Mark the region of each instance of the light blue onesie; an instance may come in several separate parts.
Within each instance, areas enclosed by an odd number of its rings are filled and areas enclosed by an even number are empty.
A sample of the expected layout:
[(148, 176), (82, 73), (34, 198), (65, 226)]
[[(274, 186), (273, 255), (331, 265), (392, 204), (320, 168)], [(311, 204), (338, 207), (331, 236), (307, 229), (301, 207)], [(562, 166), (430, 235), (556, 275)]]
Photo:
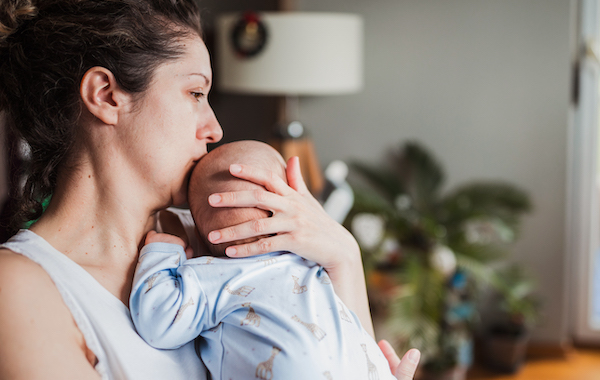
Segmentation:
[(176, 348), (200, 336), (198, 343), (201, 357), (213, 379), (313, 380), (318, 379), (394, 379), (385, 358), (373, 339), (361, 326), (358, 319), (335, 294), (328, 275), (323, 268), (292, 253), (277, 252), (246, 258), (218, 258), (207, 256), (187, 260), (181, 246), (167, 243), (152, 243), (142, 249), (135, 275), (130, 304), (132, 318), (139, 333), (149, 344), (158, 348)]

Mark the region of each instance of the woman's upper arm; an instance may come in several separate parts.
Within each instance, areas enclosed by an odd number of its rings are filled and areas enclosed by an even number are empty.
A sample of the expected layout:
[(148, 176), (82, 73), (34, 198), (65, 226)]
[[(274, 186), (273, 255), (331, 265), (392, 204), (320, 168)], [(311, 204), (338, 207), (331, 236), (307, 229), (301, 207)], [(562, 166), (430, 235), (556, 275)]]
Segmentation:
[(94, 368), (95, 357), (86, 346), (85, 341), (56, 287), (46, 272), (36, 264), (28, 259), (9, 251), (0, 249), (0, 314), (0, 379), (100, 379), (99, 375)]

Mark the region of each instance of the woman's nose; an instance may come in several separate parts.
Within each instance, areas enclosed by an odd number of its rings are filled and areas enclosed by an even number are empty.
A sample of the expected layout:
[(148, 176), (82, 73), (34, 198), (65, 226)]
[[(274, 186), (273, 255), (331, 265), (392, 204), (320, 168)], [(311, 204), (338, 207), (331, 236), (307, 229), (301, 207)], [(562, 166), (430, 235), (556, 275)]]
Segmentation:
[(223, 136), (223, 131), (211, 107), (208, 118), (202, 127), (197, 130), (196, 138), (201, 139), (205, 139), (209, 141), (207, 142), (213, 143), (217, 142), (221, 140)]

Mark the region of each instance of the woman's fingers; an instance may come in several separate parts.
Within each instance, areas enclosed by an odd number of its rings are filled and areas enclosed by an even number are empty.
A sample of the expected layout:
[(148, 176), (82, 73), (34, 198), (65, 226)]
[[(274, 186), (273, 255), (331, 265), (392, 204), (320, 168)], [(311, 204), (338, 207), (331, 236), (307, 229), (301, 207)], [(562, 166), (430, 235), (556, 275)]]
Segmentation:
[[(283, 196), (265, 191), (243, 191), (214, 194), (209, 197), (209, 203), (215, 207), (255, 207), (273, 212), (271, 217), (247, 222), (213, 231), (209, 233), (208, 240), (215, 244), (234, 241), (261, 236), (261, 241), (248, 248), (247, 254), (258, 254), (267, 252), (264, 247), (273, 247), (277, 250), (291, 251), (309, 260), (315, 261), (329, 270), (333, 267), (343, 266), (348, 259), (360, 254), (357, 243), (349, 232), (342, 226), (329, 217), (318, 203), (309, 195), (303, 196), (291, 189), (292, 193), (288, 196)], [(279, 244), (275, 244), (270, 240), (276, 237), (269, 235), (277, 235)]]
[(404, 355), (394, 374), (398, 380), (412, 380), (414, 377), (420, 358), (420, 351), (416, 349), (411, 349)]
[(236, 177), (261, 185), (271, 192), (282, 195), (288, 195), (293, 191), (283, 179), (272, 171), (257, 168), (250, 166), (238, 164), (232, 164), (229, 169), (231, 174)]
[(214, 207), (255, 207), (269, 211), (279, 211), (283, 206), (284, 198), (271, 192), (261, 189), (251, 190), (220, 193), (211, 194), (208, 199), (209, 204)]
[(207, 238), (213, 243), (223, 243), (260, 236), (260, 240), (244, 247), (235, 247), (227, 251), (243, 252), (235, 255), (248, 255), (266, 253), (266, 246), (276, 250), (291, 251), (309, 260), (317, 262), (335, 276), (337, 268), (355, 267), (356, 262), (360, 263), (360, 253), (356, 241), (346, 229), (329, 217), (315, 198), (309, 192), (301, 177), (298, 160), (294, 158), (289, 161), (289, 181), (298, 191), (276, 175), (268, 171), (242, 165), (230, 165), (230, 172), (237, 177), (249, 180), (265, 187), (268, 191), (260, 190), (228, 192), (212, 194), (209, 198), (209, 204), (215, 207), (254, 207), (272, 212), (272, 216), (257, 222), (248, 222), (211, 232)]
[(295, 190), (302, 195), (310, 193), (308, 189), (301, 173), (299, 158), (295, 156), (289, 159), (287, 163), (286, 171), (287, 179), (289, 186)]
[(290, 187), (297, 191), (297, 193), (301, 195), (308, 200), (315, 206), (321, 207), (320, 203), (315, 199), (308, 189), (301, 173), (300, 164), (298, 157), (294, 156), (289, 159), (287, 164), (286, 171), (287, 180)]
[(391, 370), (393, 374), (400, 363), (400, 359), (397, 355), (395, 351), (389, 342), (385, 340), (381, 340), (377, 343), (388, 362)]
[(287, 220), (276, 218), (262, 218), (242, 223), (237, 225), (210, 232), (207, 237), (210, 242), (214, 244), (226, 243), (232, 241), (241, 240), (253, 237), (266, 236), (275, 234), (288, 232), (293, 229), (293, 227), (289, 219)]
[(261, 254), (283, 250), (285, 246), (287, 238), (283, 234), (270, 237), (266, 237), (253, 242), (241, 245), (238, 245), (227, 247), (225, 251), (226, 255), (230, 257), (242, 257), (253, 256)]
[(399, 358), (390, 343), (385, 340), (381, 340), (378, 344), (384, 355), (388, 361), (391, 370), (398, 380), (413, 380), (420, 358), (420, 351), (416, 349), (412, 349), (406, 352), (401, 361)]

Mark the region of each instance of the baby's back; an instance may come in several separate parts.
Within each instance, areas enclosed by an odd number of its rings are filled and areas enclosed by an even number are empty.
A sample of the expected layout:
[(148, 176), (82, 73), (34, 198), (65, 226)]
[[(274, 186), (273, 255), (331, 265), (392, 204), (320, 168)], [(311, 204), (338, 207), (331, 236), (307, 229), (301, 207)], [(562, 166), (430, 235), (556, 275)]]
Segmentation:
[(221, 379), (237, 378), (280, 379), (393, 379), (386, 361), (373, 339), (362, 327), (358, 319), (335, 294), (330, 280), (325, 270), (316, 264), (289, 253), (272, 253), (243, 259), (222, 259), (204, 257), (187, 261), (185, 265), (195, 270), (207, 296), (206, 312), (209, 321), (197, 344), (203, 360), (214, 378)]

